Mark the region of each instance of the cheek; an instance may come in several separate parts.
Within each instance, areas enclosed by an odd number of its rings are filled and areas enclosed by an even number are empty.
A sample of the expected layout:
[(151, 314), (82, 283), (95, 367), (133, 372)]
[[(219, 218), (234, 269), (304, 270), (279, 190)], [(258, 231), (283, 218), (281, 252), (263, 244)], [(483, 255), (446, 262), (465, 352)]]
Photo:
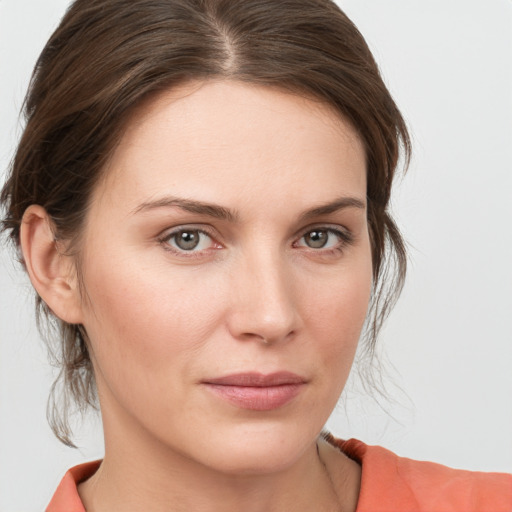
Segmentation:
[[(91, 342), (96, 369), (108, 383), (110, 388), (126, 395), (127, 401), (134, 392), (139, 396), (153, 396), (155, 392), (171, 388), (182, 391), (177, 396), (185, 396), (184, 383), (189, 382), (196, 369), (197, 361), (218, 353), (218, 347), (211, 347), (215, 340), (227, 343), (225, 327), (226, 311), (233, 306), (226, 271), (216, 267), (195, 270), (177, 268), (168, 262), (133, 254), (96, 251), (94, 256), (83, 260), (96, 263), (84, 269), (84, 282), (88, 298), (84, 323)], [(371, 285), (371, 263), (368, 250), (360, 250), (343, 264), (321, 272), (296, 267), (291, 300), (298, 311), (302, 326), (296, 345), (288, 347), (290, 359), (301, 364), (310, 361), (323, 376), (325, 391), (334, 394), (340, 392), (350, 369), (367, 309)]]
[(198, 350), (215, 328), (218, 315), (213, 286), (204, 286), (203, 280), (191, 278), (179, 272), (170, 273), (170, 265), (144, 265), (139, 258), (117, 259), (115, 266), (99, 263), (84, 273), (85, 286), (89, 298), (85, 324), (97, 363), (106, 370), (105, 365), (115, 365), (114, 372), (119, 373), (118, 368), (123, 368), (123, 373), (128, 374), (138, 371), (145, 374), (154, 374), (171, 362), (177, 362)]
[(372, 267), (369, 252), (361, 252), (361, 257), (356, 259), (344, 268), (338, 269), (330, 278), (320, 283), (308, 294), (304, 294), (308, 301), (302, 308), (308, 312), (306, 324), (311, 326), (314, 331), (312, 335), (318, 345), (318, 352), (331, 381), (343, 384), (352, 364), (368, 309), (372, 284)]

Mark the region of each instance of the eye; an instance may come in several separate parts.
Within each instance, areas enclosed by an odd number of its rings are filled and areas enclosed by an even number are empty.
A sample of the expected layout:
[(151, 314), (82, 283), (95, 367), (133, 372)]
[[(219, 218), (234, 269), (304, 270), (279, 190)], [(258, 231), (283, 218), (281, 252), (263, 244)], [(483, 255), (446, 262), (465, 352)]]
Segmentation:
[(201, 230), (195, 229), (182, 229), (166, 234), (160, 241), (168, 246), (168, 250), (172, 250), (176, 252), (198, 252), (210, 249), (216, 247), (215, 243), (209, 234)]
[(333, 228), (315, 228), (304, 234), (299, 240), (296, 245), (300, 247), (306, 247), (312, 249), (341, 249), (346, 244), (350, 242), (351, 238), (349, 234)]

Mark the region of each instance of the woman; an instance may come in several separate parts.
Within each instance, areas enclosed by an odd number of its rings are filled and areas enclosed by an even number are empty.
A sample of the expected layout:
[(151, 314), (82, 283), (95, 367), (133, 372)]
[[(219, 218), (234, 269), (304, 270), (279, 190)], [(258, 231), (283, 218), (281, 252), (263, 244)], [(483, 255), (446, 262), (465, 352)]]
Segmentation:
[[(414, 463), (356, 442), (342, 443), (319, 435), (345, 384), (366, 317), (365, 340), (371, 352), (378, 329), (401, 284), (405, 269), (403, 242), (387, 209), (401, 144), (407, 157), (409, 144), (405, 125), (360, 34), (334, 4), (326, 1), (196, 1), (81, 1), (75, 2), (41, 56), (27, 104), (28, 123), (1, 198), (7, 209), (4, 226), (22, 255), (43, 313), (56, 320), (61, 333), (64, 384), (79, 405), (94, 404), (97, 388), (105, 435), (104, 462), (78, 467), (66, 476), (47, 510), (289, 510), (507, 510), (510, 506), (510, 476), (461, 473), (425, 463)], [(52, 427), (64, 442), (72, 443), (64, 412), (56, 409)], [(385, 285), (389, 262), (396, 262), (395, 280)]]

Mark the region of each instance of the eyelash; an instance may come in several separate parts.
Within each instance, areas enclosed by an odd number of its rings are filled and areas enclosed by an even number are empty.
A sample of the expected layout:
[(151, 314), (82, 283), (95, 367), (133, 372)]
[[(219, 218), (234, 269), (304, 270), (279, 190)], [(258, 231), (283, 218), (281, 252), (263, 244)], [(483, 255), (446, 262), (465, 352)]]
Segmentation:
[[(328, 257), (343, 253), (347, 247), (354, 243), (354, 236), (350, 231), (332, 227), (324, 226), (314, 226), (312, 227), (308, 227), (303, 233), (298, 240), (303, 240), (305, 236), (314, 232), (323, 232), (334, 235), (338, 238), (339, 242), (333, 247), (325, 249), (326, 248), (319, 248), (317, 249), (305, 246), (300, 246), (307, 250), (320, 256), (324, 256)], [(295, 242), (293, 246), (297, 246), (297, 242)]]
[[(188, 258), (199, 258), (204, 257), (205, 253), (222, 248), (221, 244), (215, 241), (213, 234), (204, 229), (196, 228), (192, 226), (191, 228), (181, 227), (169, 232), (158, 238), (158, 241), (166, 251), (181, 257)], [(326, 226), (314, 226), (307, 228), (293, 245), (293, 247), (301, 247), (310, 252), (323, 256), (330, 256), (342, 253), (349, 246), (354, 243), (354, 236), (350, 231)], [(206, 236), (210, 238), (215, 247), (197, 251), (193, 249), (189, 251), (182, 249), (181, 250), (171, 246), (170, 241), (178, 235), (187, 232), (199, 233), (200, 236)], [(304, 237), (316, 231), (319, 232), (324, 232), (335, 236), (339, 239), (339, 243), (335, 246), (327, 249), (319, 248), (314, 248), (298, 244)]]
[[(159, 243), (163, 246), (164, 250), (178, 256), (186, 258), (200, 258), (204, 256), (206, 252), (219, 249), (223, 246), (216, 242), (215, 241), (213, 234), (204, 229), (197, 228), (192, 226), (193, 227), (180, 227), (170, 232), (166, 233), (158, 239)], [(200, 236), (204, 235), (210, 238), (213, 244), (218, 246), (200, 251), (194, 250), (187, 251), (175, 248), (170, 245), (171, 240), (181, 233), (186, 233), (188, 232), (199, 233)]]

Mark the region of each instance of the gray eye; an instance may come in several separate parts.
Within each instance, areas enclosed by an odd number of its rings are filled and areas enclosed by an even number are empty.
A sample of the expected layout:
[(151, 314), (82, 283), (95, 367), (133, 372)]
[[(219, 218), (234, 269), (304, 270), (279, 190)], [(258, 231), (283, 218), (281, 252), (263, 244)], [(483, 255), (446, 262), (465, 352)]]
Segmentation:
[(317, 249), (325, 247), (329, 239), (329, 235), (328, 231), (324, 230), (314, 230), (304, 235), (304, 239), (305, 243), (308, 247)]
[(181, 231), (173, 236), (175, 244), (178, 248), (183, 250), (188, 251), (195, 249), (199, 245), (200, 239), (200, 232), (196, 230), (189, 231)]

